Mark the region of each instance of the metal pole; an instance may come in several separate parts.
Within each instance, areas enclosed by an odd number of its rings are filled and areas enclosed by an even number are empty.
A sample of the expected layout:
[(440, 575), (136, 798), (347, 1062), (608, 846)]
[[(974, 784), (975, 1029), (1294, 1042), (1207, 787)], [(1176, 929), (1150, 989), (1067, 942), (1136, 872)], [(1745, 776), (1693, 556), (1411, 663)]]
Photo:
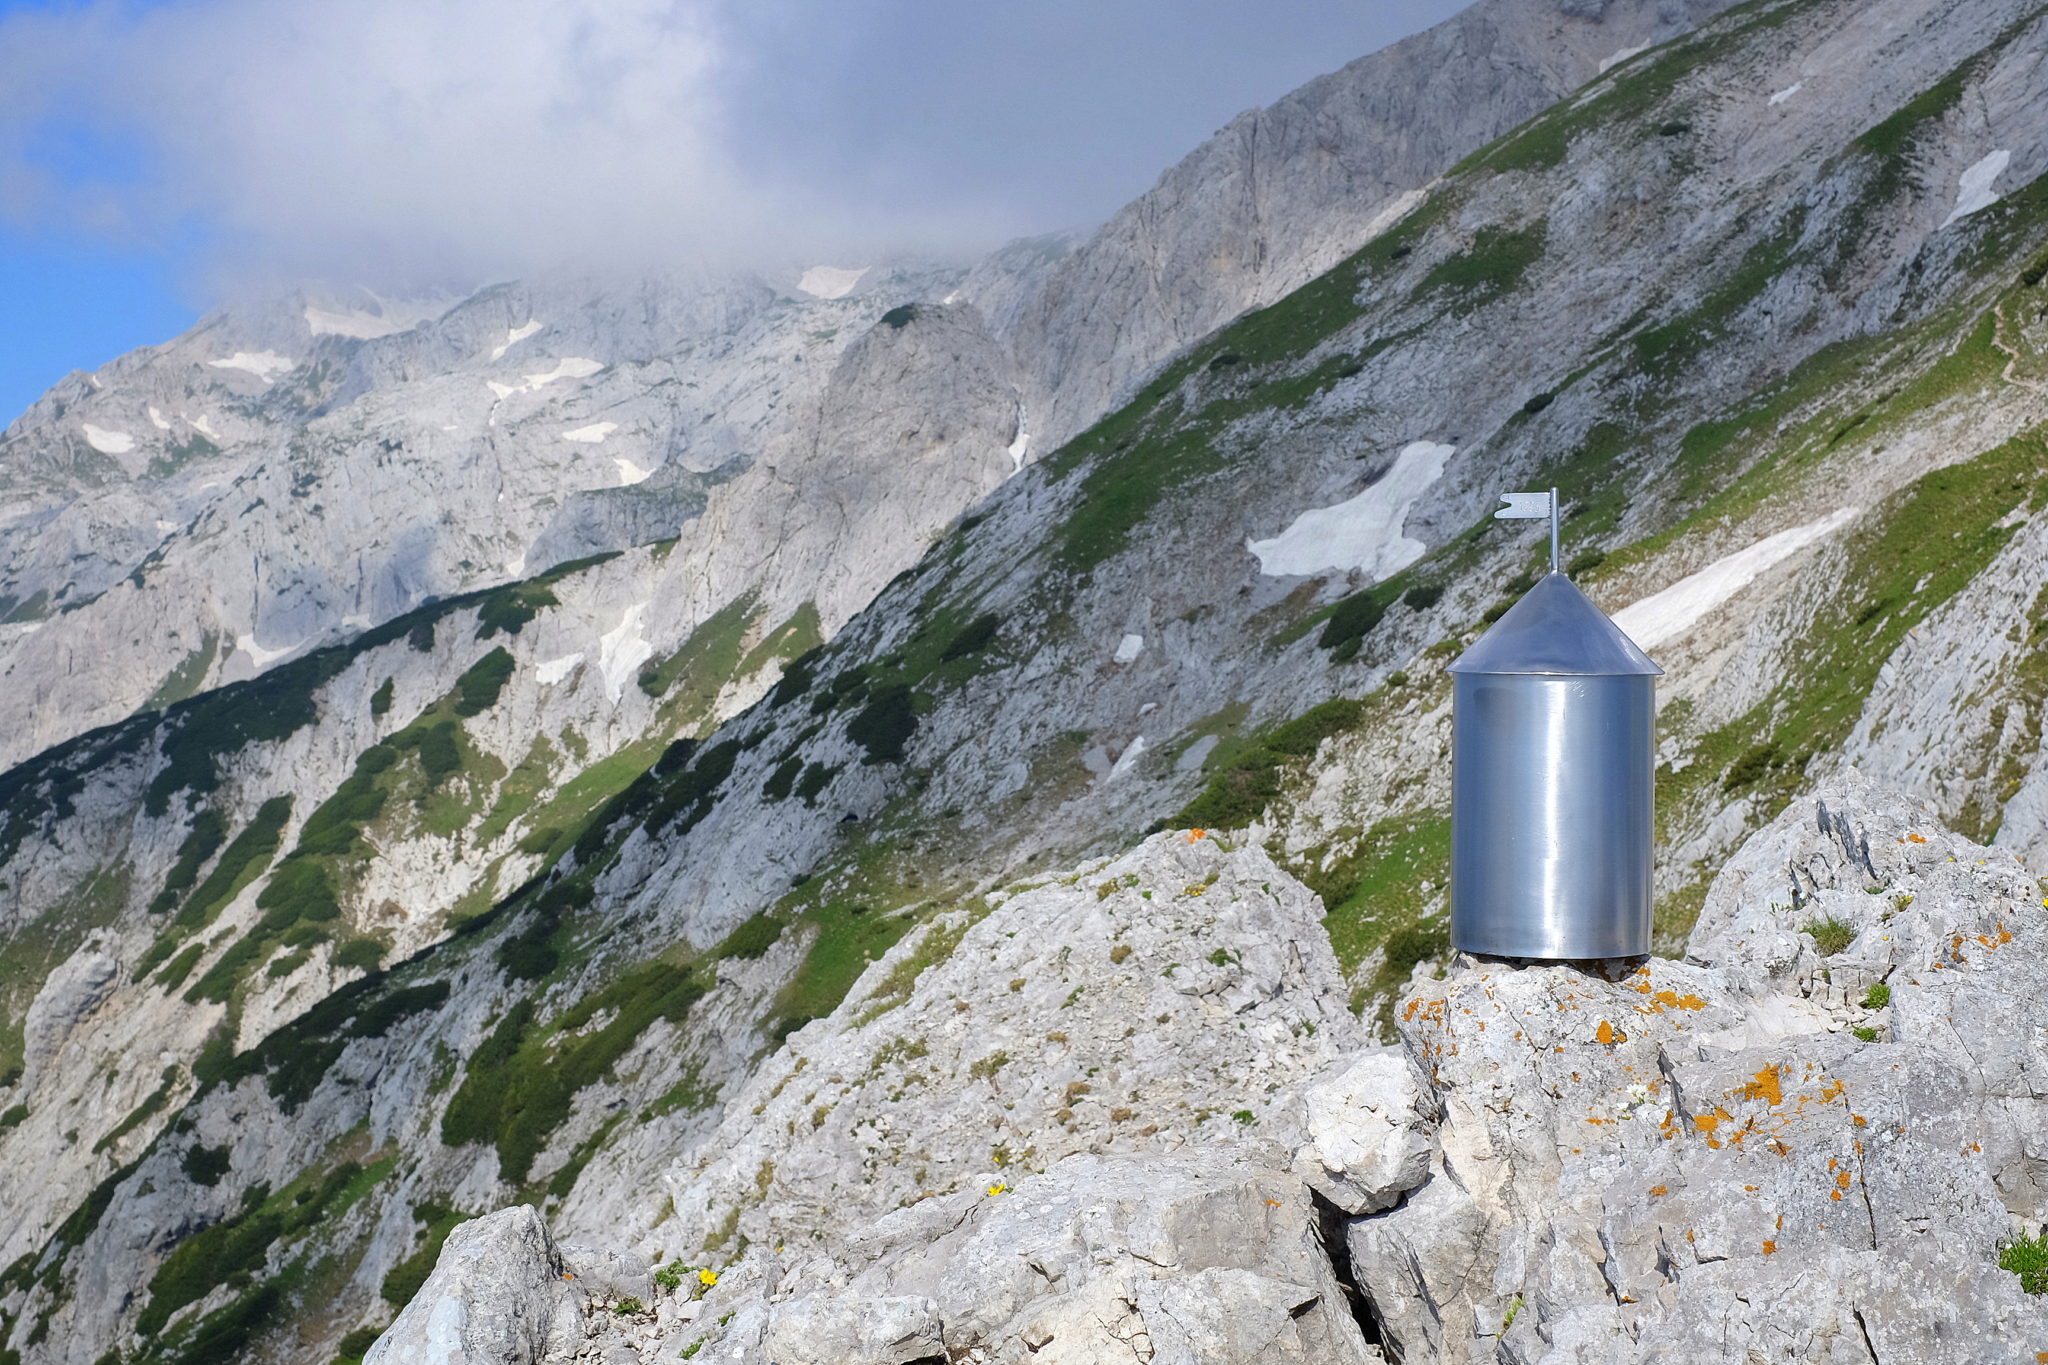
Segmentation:
[(1558, 490), (1554, 486), (1550, 492), (1551, 532), (1551, 572), (1555, 573), (1560, 571), (1559, 554), (1559, 517)]

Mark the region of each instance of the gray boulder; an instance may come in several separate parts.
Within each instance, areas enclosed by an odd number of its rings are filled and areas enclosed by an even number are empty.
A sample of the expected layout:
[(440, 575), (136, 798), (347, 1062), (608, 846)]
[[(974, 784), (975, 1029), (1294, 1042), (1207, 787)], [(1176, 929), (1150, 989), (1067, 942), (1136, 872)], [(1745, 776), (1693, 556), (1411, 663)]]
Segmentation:
[(431, 1277), (365, 1356), (365, 1365), (535, 1365), (551, 1350), (568, 1349), (577, 1338), (574, 1298), (561, 1256), (537, 1211), (523, 1204), (461, 1224), (449, 1235)]

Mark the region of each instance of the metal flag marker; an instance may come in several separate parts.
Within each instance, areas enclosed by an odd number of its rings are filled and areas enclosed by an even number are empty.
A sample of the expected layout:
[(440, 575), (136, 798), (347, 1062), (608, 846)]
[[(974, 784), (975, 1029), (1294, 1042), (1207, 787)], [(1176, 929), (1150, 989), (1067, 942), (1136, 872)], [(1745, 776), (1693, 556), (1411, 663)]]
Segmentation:
[(1494, 513), (1494, 519), (1531, 519), (1549, 517), (1551, 525), (1551, 572), (1559, 572), (1559, 531), (1558, 490), (1553, 488), (1547, 492), (1528, 492), (1504, 494), (1499, 497), (1505, 505)]
[(1465, 952), (1535, 959), (1610, 958), (1647, 953), (1651, 941), (1655, 678), (1662, 671), (1558, 569), (1558, 497), (1556, 490), (1505, 495), (1497, 519), (1551, 517), (1553, 562), (1550, 571), (1449, 667), (1454, 676), (1451, 915), (1452, 943)]

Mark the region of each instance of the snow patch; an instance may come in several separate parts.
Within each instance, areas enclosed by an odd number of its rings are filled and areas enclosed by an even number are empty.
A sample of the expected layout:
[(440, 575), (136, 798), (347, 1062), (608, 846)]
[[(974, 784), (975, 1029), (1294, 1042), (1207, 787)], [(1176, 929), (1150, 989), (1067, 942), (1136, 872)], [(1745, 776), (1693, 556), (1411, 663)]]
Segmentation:
[(583, 662), (585, 655), (580, 651), (559, 658), (543, 662), (536, 667), (536, 677), (542, 685), (552, 686), (564, 680)]
[(1648, 44), (1618, 50), (1603, 60), (1598, 67), (1598, 73), (1603, 75), (1614, 67), (1648, 50)]
[(129, 453), (134, 449), (135, 439), (128, 433), (101, 428), (89, 423), (83, 423), (82, 428), (87, 443), (98, 452), (115, 455)]
[(147, 407), (147, 413), (151, 422), (158, 430), (167, 431), (172, 430), (172, 425), (154, 406)]
[(1854, 506), (1841, 509), (1818, 521), (1773, 535), (1719, 560), (1659, 592), (1630, 605), (1613, 615), (1614, 624), (1645, 650), (1680, 636), (1767, 570), (1854, 520), (1861, 510)]
[(1144, 646), (1144, 637), (1139, 634), (1128, 634), (1123, 635), (1114, 654), (1114, 661), (1119, 664), (1127, 664), (1133, 662), (1142, 653)]
[[(513, 560), (506, 563), (504, 567), (507, 573), (516, 578), (524, 575), (526, 563), (526, 554), (523, 552)], [(504, 495), (502, 491), (498, 496), (499, 501), (503, 501)]]
[(652, 471), (638, 466), (631, 460), (624, 458), (615, 458), (614, 462), (618, 470), (621, 487), (637, 484), (647, 479)]
[(490, 354), (490, 359), (495, 360), (500, 359), (511, 346), (537, 333), (543, 324), (536, 320), (529, 319), (527, 323), (509, 330), (505, 342), (494, 348)]
[(1183, 772), (1195, 771), (1201, 768), (1209, 756), (1220, 744), (1221, 736), (1216, 734), (1208, 734), (1201, 737), (1180, 756), (1175, 765), (1176, 771)]
[(1457, 452), (1454, 447), (1420, 440), (1403, 448), (1391, 469), (1369, 488), (1343, 503), (1306, 512), (1275, 539), (1247, 542), (1247, 549), (1260, 560), (1262, 574), (1269, 576), (1305, 576), (1325, 571), (1358, 569), (1382, 581), (1421, 558), (1428, 546), (1401, 535), (1407, 515), (1424, 492), (1442, 476), (1446, 462)]
[(569, 357), (558, 360), (552, 371), (525, 376), (528, 388), (534, 390), (561, 379), (582, 379), (596, 374), (605, 367), (602, 363), (593, 359), (578, 357)]
[(819, 299), (839, 299), (849, 294), (870, 268), (847, 269), (824, 266), (813, 266), (804, 271), (796, 287)]
[(1146, 739), (1143, 735), (1139, 735), (1127, 746), (1107, 775), (1105, 780), (1112, 781), (1133, 767), (1148, 747)]
[(154, 525), (159, 534), (167, 535), (178, 530), (178, 523), (159, 519), (155, 519)]
[(1016, 437), (1006, 450), (1013, 462), (1013, 473), (1021, 471), (1029, 445), (1030, 435), (1025, 425), (1023, 412), (1020, 406)]
[(616, 423), (605, 421), (564, 432), (561, 439), (573, 442), (592, 444), (600, 443), (618, 427)]
[(358, 339), (373, 339), (392, 335), (409, 330), (439, 315), (443, 308), (439, 302), (416, 301), (412, 302), (388, 301), (371, 292), (370, 296), (377, 306), (375, 311), (345, 308), (329, 309), (308, 303), (302, 311), (312, 336), (329, 334)]
[(2002, 196), (1992, 191), (1992, 185), (2007, 168), (2011, 159), (2010, 150), (1995, 150), (1965, 170), (1961, 176), (1956, 207), (1941, 226), (1946, 227), (1997, 202)]
[(242, 370), (255, 376), (266, 383), (270, 383), (278, 376), (288, 372), (296, 367), (297, 362), (267, 350), (259, 352), (238, 352), (228, 358), (206, 362), (212, 367)]
[(258, 644), (252, 634), (242, 634), (237, 637), (237, 649), (248, 655), (259, 669), (266, 667), (273, 661), (284, 658), (302, 647), (304, 641), (274, 650), (265, 649)]
[(486, 381), (488, 386), (499, 401), (525, 390), (523, 385), (504, 385), (494, 381)]
[(216, 440), (220, 439), (218, 434), (211, 426), (209, 420), (204, 414), (197, 418), (186, 418), (188, 424), (203, 435)]
[(1768, 103), (1773, 107), (1783, 104), (1803, 90), (1803, 80), (1770, 95)]
[(616, 703), (622, 698), (626, 683), (637, 675), (639, 667), (654, 655), (654, 647), (643, 637), (641, 622), (649, 602), (628, 606), (618, 626), (601, 637), (599, 664), (611, 700)]

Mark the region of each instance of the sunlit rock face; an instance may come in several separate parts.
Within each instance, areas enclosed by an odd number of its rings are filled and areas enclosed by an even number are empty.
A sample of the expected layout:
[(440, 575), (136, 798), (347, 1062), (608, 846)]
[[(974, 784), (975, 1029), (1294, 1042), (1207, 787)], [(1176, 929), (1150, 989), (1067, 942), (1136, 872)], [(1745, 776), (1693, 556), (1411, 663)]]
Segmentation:
[[(814, 262), (771, 279), (525, 286), (409, 305), (318, 298), (244, 311), (59, 391), (8, 438), (42, 472), (9, 539), (51, 584), (74, 552), (98, 599), (9, 609), (2, 644), (64, 728), (111, 718), (0, 775), (0, 1342), (30, 1365), (183, 1360), (191, 1350), (323, 1365), (395, 1325), (448, 1321), (471, 1292), (533, 1303), (465, 1321), (545, 1324), (544, 1355), (863, 1359), (1087, 1357), (1628, 1359), (1706, 1341), (1725, 1354), (1883, 1360), (2035, 1329), (1998, 1242), (2040, 1232), (2032, 950), (2043, 842), (2044, 408), (2041, 20), (2017, 3), (1749, 5), (1639, 54), (1630, 5), (1577, 6), (1540, 25), (1604, 72), (1432, 181), (1326, 271), (1218, 330), (1162, 341), (1140, 385), (1063, 441), (1024, 322), (1077, 241), (1020, 242), (970, 269)], [(1599, 606), (1653, 640), (1659, 678), (1656, 959), (1593, 968), (1453, 960), (1445, 941), (1450, 661), (1548, 564), (1538, 528), (1488, 519), (1502, 490), (1563, 488), (1566, 566)], [(1309, 184), (1331, 154), (1313, 140), (1257, 165), (1261, 184)], [(456, 1228), (522, 1206), (502, 1265)], [(161, 443), (204, 422), (218, 451), (151, 474)], [(1968, 1323), (1928, 1297), (1944, 1276), (1982, 1310)], [(212, 652), (147, 654), (195, 619)], [(578, 1290), (540, 1295), (549, 1237)], [(88, 522), (164, 535), (133, 552)]]

